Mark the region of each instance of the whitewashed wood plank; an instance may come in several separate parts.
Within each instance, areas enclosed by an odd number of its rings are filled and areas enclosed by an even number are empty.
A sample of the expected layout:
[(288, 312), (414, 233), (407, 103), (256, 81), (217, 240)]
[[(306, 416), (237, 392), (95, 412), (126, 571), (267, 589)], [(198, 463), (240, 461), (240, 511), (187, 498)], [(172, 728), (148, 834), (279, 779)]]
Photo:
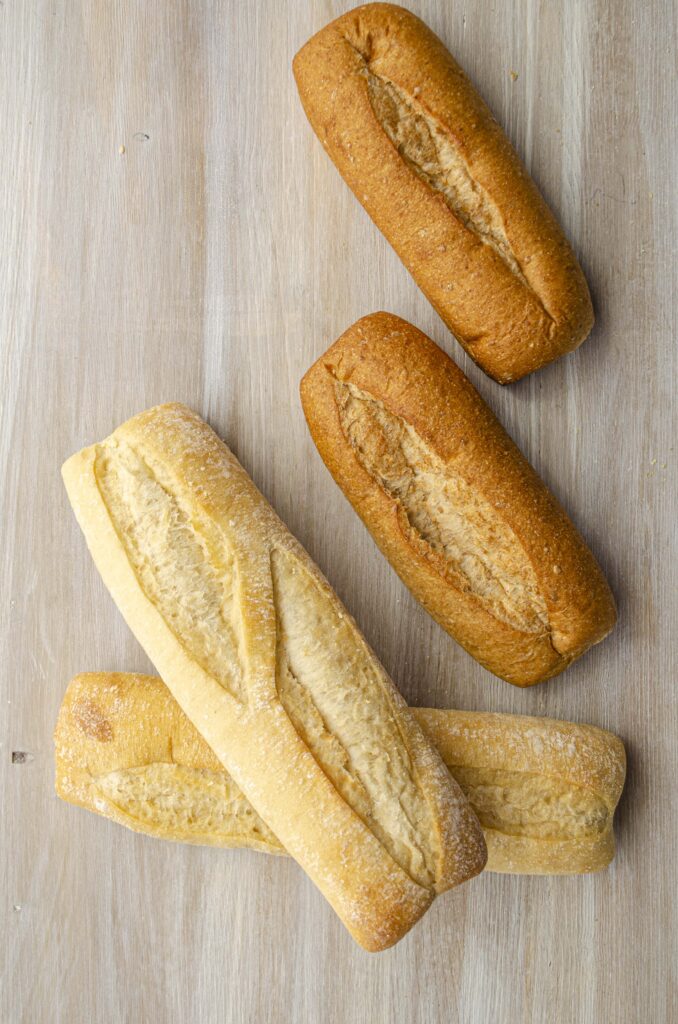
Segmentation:
[[(409, 2), (451, 47), (489, 102), (563, 222), (587, 270), (597, 310), (598, 327), (580, 352), (503, 391), (471, 365), (338, 177), (303, 119), (291, 73), (291, 57), (308, 36), (351, 3), (274, 0), (206, 2), (5, 0), (0, 6), (0, 279), (2, 547), (0, 774), (4, 826), (0, 838), (0, 1020), (12, 1022), (403, 1022), (670, 1022), (676, 998), (677, 717), (672, 629), (676, 616), (675, 504), (675, 209), (671, 186), (676, 157), (675, 31), (668, 0), (642, 4), (546, 0)], [(412, 703), (547, 714), (609, 726), (627, 741), (631, 775), (619, 816), (619, 855), (611, 871), (586, 879), (481, 878), (442, 899), (399, 947), (376, 958), (360, 952), (295, 865), (257, 855), (165, 846), (59, 804), (52, 793), (52, 728), (64, 686), (76, 670), (149, 667), (96, 576), (62, 493), (58, 469), (63, 458), (143, 407), (167, 399), (184, 400), (210, 419), (332, 581)], [(298, 381), (311, 362), (354, 318), (381, 307), (400, 313), (430, 333), (464, 368), (581, 527), (608, 572), (621, 606), (618, 630), (559, 679), (525, 693), (493, 679), (448, 639), (404, 590), (330, 479), (308, 437), (298, 401)], [(31, 762), (12, 765), (15, 749), (29, 751)]]

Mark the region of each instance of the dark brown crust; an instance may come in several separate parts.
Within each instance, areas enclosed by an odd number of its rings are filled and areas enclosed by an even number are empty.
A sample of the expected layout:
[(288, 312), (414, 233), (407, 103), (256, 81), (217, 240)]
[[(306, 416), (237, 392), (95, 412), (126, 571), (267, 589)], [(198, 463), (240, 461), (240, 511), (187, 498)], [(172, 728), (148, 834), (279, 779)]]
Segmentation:
[[(311, 124), (340, 173), (460, 343), (484, 371), (501, 383), (516, 380), (575, 348), (587, 337), (594, 320), (587, 284), (575, 256), (554, 217), (494, 117), (450, 54), (423, 22), (405, 9), (389, 4), (369, 4), (346, 13), (316, 34), (295, 56), (293, 68), (302, 103)], [(368, 64), (379, 76), (391, 81), (419, 103), (449, 135), (477, 181), (501, 211), (505, 232), (529, 288), (508, 269), (496, 252), (465, 227), (437, 192), (408, 167), (378, 122), (370, 101), (365, 70)]]
[[(406, 321), (387, 313), (376, 313), (358, 321), (309, 369), (301, 384), (302, 403), (311, 434), (327, 467), (402, 580), (440, 625), (487, 669), (515, 685), (528, 686), (554, 676), (611, 630), (616, 619), (614, 600), (598, 564), (570, 520), (458, 367), (425, 335)], [(425, 443), (491, 505), (513, 531), (533, 567), (548, 614), (550, 632), (541, 636), (523, 633), (492, 616), (474, 595), (456, 588), (421, 552), (415, 550), (401, 526), (397, 503), (374, 480), (357, 459), (342, 430), (335, 394), (335, 379), (350, 382), (384, 404), (389, 411), (411, 425)]]

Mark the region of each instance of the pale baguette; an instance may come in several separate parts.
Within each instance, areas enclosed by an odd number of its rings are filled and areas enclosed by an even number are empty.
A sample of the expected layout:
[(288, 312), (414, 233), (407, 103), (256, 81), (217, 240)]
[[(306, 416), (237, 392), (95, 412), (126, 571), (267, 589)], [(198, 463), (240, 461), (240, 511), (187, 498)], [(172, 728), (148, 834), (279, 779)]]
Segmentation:
[[(159, 678), (123, 673), (85, 673), (74, 678), (66, 690), (55, 730), (56, 787), (59, 797), (140, 832), (170, 840), (221, 847), (246, 847), (279, 855), (286, 851), (248, 802)], [(613, 816), (626, 777), (624, 744), (613, 734), (591, 726), (524, 716), (413, 708), (413, 714), (432, 739), (467, 796), (484, 829), (488, 850), (487, 871), (527, 874), (574, 874), (600, 870), (608, 865), (614, 856)]]
[(594, 316), (586, 281), (564, 234), (494, 117), (442, 43), (421, 20), (403, 8), (388, 4), (369, 4), (346, 13), (317, 33), (296, 55), (293, 66), (301, 100), (312, 127), (345, 180), (465, 350), (490, 376), (502, 383), (516, 380), (577, 347), (591, 331)]
[(428, 338), (408, 322), (384, 312), (363, 318), (347, 330), (309, 370), (301, 383), (302, 403), (313, 440), (333, 476), (400, 577), (432, 616), (487, 669), (515, 685), (532, 685), (558, 673), (611, 630), (616, 620), (615, 603), (597, 562), (570, 520), (457, 365)]
[(370, 950), (382, 950), (399, 939), (425, 911), (435, 895), (482, 871), (486, 856), (482, 832), (460, 790), (323, 576), (266, 502), (233, 455), (202, 420), (183, 405), (155, 407), (125, 423), (106, 440), (73, 456), (62, 468), (67, 491), (96, 564), (118, 607), (183, 709), (261, 817), (319, 887), (357, 941)]

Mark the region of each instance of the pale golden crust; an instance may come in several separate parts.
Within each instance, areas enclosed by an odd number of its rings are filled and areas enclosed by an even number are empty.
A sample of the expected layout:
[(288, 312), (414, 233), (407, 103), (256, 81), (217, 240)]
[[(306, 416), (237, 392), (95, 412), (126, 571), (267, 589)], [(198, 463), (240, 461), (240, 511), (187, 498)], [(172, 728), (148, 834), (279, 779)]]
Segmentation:
[[(606, 867), (614, 857), (613, 816), (624, 786), (626, 770), (626, 757), (623, 743), (612, 733), (592, 726), (539, 717), (426, 709), (415, 709), (417, 718), (440, 752), (453, 775), (463, 784), (461, 769), (470, 765), (475, 769), (515, 773), (519, 776), (532, 777), (554, 784), (550, 799), (554, 799), (556, 790), (564, 787), (572, 793), (594, 794), (608, 811), (598, 828), (556, 837), (540, 838), (535, 835), (519, 835), (489, 827), (483, 822), (480, 806), (474, 807), (481, 817), (488, 849), (488, 870), (509, 873), (540, 874), (572, 874), (596, 871)], [(473, 805), (473, 796), (466, 791)]]
[[(227, 773), (158, 678), (130, 674), (86, 673), (70, 681), (55, 729), (56, 787), (60, 798), (98, 813), (128, 827), (161, 838), (225, 847), (243, 846), (272, 853), (286, 852), (244, 800), (234, 800)], [(614, 856), (613, 815), (625, 782), (625, 754), (623, 744), (611, 733), (593, 727), (554, 720), (511, 715), (412, 708), (413, 713), (466, 792), (482, 820), (489, 853), (487, 871), (533, 874), (570, 874), (602, 870)], [(155, 778), (142, 772), (159, 764), (182, 766), (209, 778), (164, 780), (165, 790), (159, 793)], [(105, 781), (124, 772), (136, 772), (134, 801), (111, 797)], [(202, 795), (218, 776), (227, 783), (217, 788), (216, 800), (225, 789), (232, 798), (219, 816)], [(136, 811), (147, 804), (151, 809), (145, 818)], [(180, 817), (181, 800), (190, 813)]]
[[(412, 13), (391, 4), (369, 4), (346, 13), (316, 34), (295, 56), (293, 68), (301, 100), (312, 127), (350, 188), (396, 251), (420, 287), (469, 354), (490, 376), (502, 383), (516, 380), (580, 345), (594, 324), (591, 302), (584, 276), (562, 231), (493, 116), (439, 39)], [(441, 193), (414, 172), (383, 129), (370, 99), (368, 75), (395, 85), (447, 139), (469, 173), (472, 188), (481, 191), (496, 208), (516, 272), (450, 209)]]
[[(562, 671), (573, 660), (608, 633), (616, 620), (614, 601), (599, 566), (574, 526), (461, 371), (432, 341), (406, 321), (385, 312), (363, 318), (346, 331), (308, 371), (301, 384), (302, 403), (313, 440), (332, 475), (400, 577), (432, 616), (487, 669), (517, 686), (533, 685)], [(511, 530), (522, 553), (529, 559), (548, 615), (548, 628), (540, 634), (522, 632), (492, 615), (473, 592), (461, 589), (441, 573), (440, 566), (415, 547), (404, 525), (399, 504), (365, 469), (342, 428), (335, 390), (337, 381), (349, 383), (378, 401), (388, 412), (410, 426), (441, 462), (460, 476)]]
[[(482, 833), (464, 798), (367, 647), (359, 631), (313, 563), (276, 516), (232, 454), (201, 419), (181, 405), (152, 408), (124, 424), (107, 441), (74, 455), (62, 470), (68, 493), (94, 559), (124, 617), (165, 679), (178, 703), (207, 741), (256, 810), (320, 888), (356, 939), (368, 949), (379, 950), (398, 940), (424, 912), (436, 893), (481, 871), (485, 857)], [(440, 844), (431, 888), (414, 881), (337, 791), (293, 725), (280, 700), (276, 680), (276, 639), (279, 626), (271, 573), (272, 550), (289, 553), (300, 571), (314, 582), (311, 611), (321, 624), (324, 612), (340, 620), (353, 648), (365, 661), (398, 726), (412, 773), (411, 781), (425, 797), (434, 829), (420, 840)], [(232, 552), (234, 599), (232, 611), (241, 691), (231, 690), (214, 674), (208, 658), (192, 648), (173, 609), (164, 612), (132, 565), (133, 522), (126, 528), (110, 503), (111, 472), (107, 464), (123, 458), (138, 460), (155, 491), (176, 501), (185, 512), (184, 540), (195, 536), (196, 523), (208, 531), (200, 542), (208, 549), (206, 572), (221, 580), (223, 553), (214, 555), (210, 544)], [(140, 525), (154, 531), (155, 538), (164, 536), (163, 522)], [(160, 555), (178, 557), (171, 546)], [(186, 596), (178, 593), (177, 613)]]
[[(165, 839), (203, 845), (243, 847), (281, 855), (284, 851), (280, 843), (254, 813), (248, 815), (246, 830), (235, 818), (233, 807), (228, 809), (232, 822), (225, 813), (225, 828), (216, 831), (213, 822), (194, 820), (192, 828), (181, 828), (171, 806), (163, 807), (156, 799), (153, 817), (146, 818), (134, 813), (128, 802), (115, 799), (104, 783), (115, 773), (123, 773), (158, 765), (179, 766), (212, 777), (227, 777), (223, 766), (159, 678), (128, 673), (84, 673), (73, 678), (64, 695), (55, 730), (56, 792), (61, 799), (96, 812), (135, 831)], [(138, 778), (139, 793), (150, 784), (146, 779)], [(178, 784), (170, 779), (173, 788)]]

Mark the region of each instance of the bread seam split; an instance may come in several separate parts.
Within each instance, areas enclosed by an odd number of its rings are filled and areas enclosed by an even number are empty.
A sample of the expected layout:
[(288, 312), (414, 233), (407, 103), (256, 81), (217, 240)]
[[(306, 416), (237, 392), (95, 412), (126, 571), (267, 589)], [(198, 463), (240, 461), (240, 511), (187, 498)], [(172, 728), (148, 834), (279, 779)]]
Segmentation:
[[(304, 673), (295, 671), (289, 636), (283, 626), (283, 589), (281, 569), (287, 559), (288, 565), (295, 557), (280, 547), (272, 547), (271, 552), (271, 567), (273, 586), (273, 596), (278, 624), (278, 648), (280, 655), (278, 669), (286, 667), (294, 680), (303, 690), (327, 732), (337, 743), (345, 755), (349, 766), (346, 771), (353, 783), (357, 780), (364, 792), (368, 805), (362, 813), (347, 796), (347, 787), (339, 784), (334, 772), (330, 772), (320, 752), (320, 746), (310, 739), (313, 713), (305, 719), (301, 710), (294, 716), (289, 699), (281, 692), (279, 676), (276, 672), (278, 690), (283, 705), (298, 732), (300, 725), (302, 738), (338, 793), (354, 810), (375, 834), (386, 850), (417, 884), (431, 886), (434, 881), (434, 870), (427, 864), (425, 851), (415, 846), (423, 862), (422, 869), (413, 871), (408, 860), (392, 841), (378, 811), (380, 798), (387, 790), (390, 774), (397, 769), (390, 756), (386, 758), (384, 776), (380, 785), (370, 787), (365, 775), (356, 765), (350, 751), (342, 742), (341, 738), (328, 727), (311, 685), (303, 680)], [(369, 730), (369, 718), (377, 718), (375, 704), (368, 705), (363, 712), (361, 699), (356, 699), (351, 714), (353, 728), (361, 712), (365, 720), (365, 727)], [(410, 842), (416, 845), (416, 827), (405, 804), (406, 787), (404, 783), (397, 794), (398, 805), (411, 829)], [(439, 838), (434, 829), (435, 816), (429, 804), (428, 809), (430, 816), (424, 827), (431, 838), (435, 836), (439, 849), (433, 849), (431, 858), (434, 862), (440, 859)], [(393, 725), (402, 740), (406, 763), (404, 767), (414, 780), (416, 789), (417, 772), (407, 754), (405, 738), (400, 731), (396, 718), (392, 717)], [(311, 587), (315, 587), (315, 581), (308, 576), (304, 567), (298, 563), (291, 567), (292, 574), (303, 574)], [(387, 692), (383, 691), (381, 675), (374, 673), (374, 682), (392, 713)], [(307, 644), (305, 624), (303, 637), (297, 638), (297, 647)], [(378, 752), (375, 745), (371, 763), (363, 766), (375, 770), (374, 755)], [(325, 677), (329, 680), (333, 679), (330, 663)], [(406, 777), (398, 770), (398, 777)]]
[[(538, 839), (541, 843), (575, 838), (589, 827), (594, 837), (602, 834), (610, 826), (611, 810), (602, 797), (589, 787), (570, 783), (569, 786), (548, 773), (510, 771), (505, 769), (480, 769), (472, 766), (450, 763), (448, 767), (463, 789), (484, 829), (490, 828), (495, 832), (507, 837)], [(528, 788), (531, 781), (541, 782), (543, 790), (552, 787), (545, 797), (545, 810), (553, 810), (558, 797), (562, 798), (565, 811), (565, 821), (551, 823), (544, 815), (537, 817), (535, 813), (514, 825), (502, 820), (508, 801), (494, 800), (491, 810), (500, 823), (490, 823), (490, 817), (478, 794), (488, 787), (519, 790)], [(116, 799), (111, 789), (104, 788), (108, 781), (139, 779), (142, 784), (136, 788), (138, 793), (151, 792), (153, 786), (149, 779), (157, 768), (184, 768), (180, 763), (157, 761), (129, 768), (91, 776), (92, 784), (123, 813), (135, 817), (120, 798)], [(595, 812), (594, 824), (589, 826), (585, 811), (576, 814), (564, 802), (568, 796), (589, 797), (590, 812)], [(196, 779), (221, 782), (228, 777), (225, 771), (219, 772), (194, 771)], [(176, 809), (176, 796), (181, 793), (181, 786), (174, 781), (164, 788), (164, 795), (172, 797)], [(538, 827), (545, 824), (545, 828), (560, 826), (563, 835), (540, 834)], [(257, 815), (257, 827), (270, 832)], [(235, 804), (239, 793), (229, 801)], [(136, 817), (141, 824), (144, 818)]]
[[(420, 539), (425, 556), (451, 584), (476, 596), (493, 616), (522, 631), (542, 637), (550, 634), (547, 608), (539, 591), (534, 571), (514, 532), (497, 511), (479, 496), (452, 467), (445, 466), (410, 424), (385, 408), (381, 401), (331, 370), (343, 432), (357, 459), (378, 485), (398, 504), (409, 527), (411, 540)], [(380, 436), (373, 443), (379, 457), (387, 463), (385, 471), (381, 471), (376, 460), (360, 446), (351, 427), (359, 420), (360, 414), (350, 423), (347, 411), (346, 393), (359, 405), (374, 407)], [(514, 547), (523, 552), (524, 564), (514, 572), (514, 587), (520, 592), (512, 598), (508, 588), (512, 578), (497, 571), (496, 562), (501, 542), (493, 533), (492, 518), (501, 523)], [(470, 567), (465, 571), (464, 561), (478, 563), (490, 579), (484, 593), (481, 587), (482, 579), (474, 583)], [(480, 524), (473, 529), (469, 522), (469, 508), (462, 505), (472, 498), (477, 502)], [(388, 449), (389, 419), (401, 428), (403, 436)], [(431, 489), (440, 484), (437, 508), (432, 508), (433, 500), (425, 501), (427, 477), (434, 477), (428, 482)], [(495, 597), (499, 607), (489, 607), (488, 596), (492, 583), (496, 583), (504, 595)], [(456, 509), (453, 496), (445, 493), (448, 485), (461, 490)], [(386, 475), (390, 467), (392, 476), (398, 468), (401, 478), (390, 481)], [(422, 497), (423, 508), (416, 509), (416, 497)], [(444, 524), (446, 514), (452, 525), (446, 528)], [(448, 552), (448, 547), (457, 548), (458, 552)], [(521, 612), (518, 603), (528, 607)], [(401, 464), (394, 466), (401, 453)], [(476, 551), (469, 550), (475, 540)], [(422, 523), (416, 523), (417, 514)]]
[[(472, 174), (469, 165), (451, 132), (427, 109), (393, 80), (374, 71), (365, 56), (345, 37), (347, 42), (364, 61), (365, 67), (360, 73), (366, 76), (368, 84), (368, 94), (376, 119), (404, 162), (432, 191), (441, 196), (450, 211), (466, 229), (483, 244), (490, 247), (514, 276), (534, 297), (550, 321), (549, 333), (555, 331), (555, 322), (542, 297), (527, 279), (508, 237), (500, 210), (487, 190)], [(436, 153), (434, 164), (439, 171), (426, 166), (406, 130), (407, 120), (413, 121), (415, 131), (423, 122)], [(464, 190), (477, 197), (479, 209), (474, 212), (469, 205), (469, 195), (465, 204), (461, 194)], [(387, 118), (387, 103), (389, 99), (396, 112), (396, 124), (391, 124)], [(462, 179), (455, 186), (451, 180), (455, 174)], [(483, 224), (483, 212), (489, 224)], [(448, 149), (446, 155), (441, 153), (442, 148)]]
[[(131, 568), (149, 601), (157, 600), (157, 589), (144, 582), (143, 571), (149, 568), (148, 559), (143, 559), (143, 552), (135, 552), (142, 555), (135, 566), (133, 555), (136, 537), (131, 531), (141, 524), (130, 515), (128, 532), (119, 527), (110, 505), (111, 493), (103, 483), (103, 459), (108, 460), (108, 465), (124, 462), (120, 457), (128, 450), (138, 462), (141, 470), (164, 497), (170, 512), (175, 508), (181, 528), (190, 525), (194, 532), (195, 546), (199, 548), (208, 578), (211, 568), (208, 557), (214, 562), (216, 550), (198, 524), (199, 517), (190, 513), (178, 495), (173, 495), (158, 477), (153, 468), (130, 443), (123, 443), (97, 446), (97, 455), (94, 466), (95, 477), (101, 465), (101, 475), (97, 477), (98, 487), (109, 515), (123, 546), (127, 552)], [(234, 657), (228, 663), (229, 672), (236, 672), (235, 684), (222, 679), (214, 658), (206, 658), (192, 649), (191, 658), (203, 671), (217, 675), (220, 684), (233, 700), (239, 703), (246, 703), (242, 693), (242, 682), (236, 669), (238, 663)], [(238, 638), (233, 627), (222, 614), (219, 629), (225, 633), (234, 650), (238, 647)], [(180, 632), (176, 623), (172, 624), (171, 617), (161, 610), (163, 620), (179, 642)], [(189, 596), (181, 587), (176, 592), (178, 601), (187, 605)], [(219, 557), (217, 564), (222, 574), (229, 561)], [(220, 533), (220, 541), (226, 550), (228, 547), (226, 539)], [(210, 580), (216, 589), (223, 591), (218, 582)], [(235, 553), (230, 550), (231, 561), (235, 563)], [(193, 594), (193, 602), (199, 594), (199, 590)], [(198, 615), (197, 611), (192, 609), (191, 614)], [(140, 560), (142, 568), (137, 568)], [(235, 564), (232, 571), (235, 576)]]

